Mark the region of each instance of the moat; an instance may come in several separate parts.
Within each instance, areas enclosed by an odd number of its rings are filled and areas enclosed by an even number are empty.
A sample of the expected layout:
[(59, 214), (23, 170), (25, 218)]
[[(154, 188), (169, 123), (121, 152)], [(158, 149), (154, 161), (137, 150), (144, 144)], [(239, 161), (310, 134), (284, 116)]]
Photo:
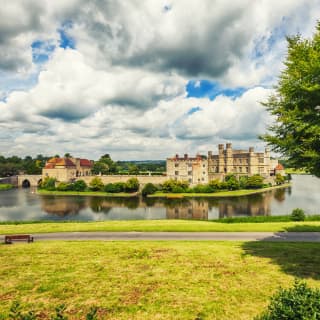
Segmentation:
[(193, 219), (206, 220), (219, 219), (224, 217), (270, 215), (283, 215), (290, 214), (293, 209), (298, 207), (304, 209), (307, 214), (320, 214), (320, 199), (318, 195), (320, 190), (320, 179), (307, 175), (292, 175), (292, 187), (269, 191), (261, 194), (231, 198), (218, 198), (210, 199), (206, 198), (188, 199), (144, 199), (140, 197), (132, 198), (116, 198), (77, 196), (47, 196), (35, 194), (35, 190), (21, 188), (0, 192), (0, 221), (41, 220), (82, 220), (86, 221), (164, 219)]

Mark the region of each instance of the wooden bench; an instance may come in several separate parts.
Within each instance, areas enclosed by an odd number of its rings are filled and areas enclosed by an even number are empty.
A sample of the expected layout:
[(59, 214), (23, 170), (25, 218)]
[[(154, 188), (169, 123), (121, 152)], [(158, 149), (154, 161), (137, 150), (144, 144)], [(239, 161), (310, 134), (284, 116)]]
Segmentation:
[(5, 238), (5, 244), (12, 244), (13, 241), (27, 241), (28, 243), (33, 242), (33, 237), (30, 235), (6, 235)]

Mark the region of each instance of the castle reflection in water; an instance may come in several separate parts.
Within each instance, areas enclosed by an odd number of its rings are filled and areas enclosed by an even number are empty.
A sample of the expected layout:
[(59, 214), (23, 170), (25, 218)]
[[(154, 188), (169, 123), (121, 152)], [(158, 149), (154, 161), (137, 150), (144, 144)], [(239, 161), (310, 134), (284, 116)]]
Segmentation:
[(274, 199), (279, 202), (285, 201), (285, 189), (276, 190), (259, 194), (234, 198), (202, 198), (162, 199), (150, 198), (144, 199), (140, 197), (124, 198), (79, 197), (61, 197), (47, 196), (41, 197), (41, 207), (43, 211), (58, 218), (69, 218), (73, 219), (83, 212), (89, 212), (95, 214), (104, 214), (107, 220), (109, 213), (115, 210), (118, 212), (124, 211), (131, 212), (142, 212), (143, 219), (143, 212), (149, 212), (149, 216), (144, 218), (151, 219), (153, 212), (160, 212), (163, 214), (162, 218), (169, 219), (187, 219), (204, 220), (238, 216), (255, 216), (270, 215), (270, 208), (271, 200)]

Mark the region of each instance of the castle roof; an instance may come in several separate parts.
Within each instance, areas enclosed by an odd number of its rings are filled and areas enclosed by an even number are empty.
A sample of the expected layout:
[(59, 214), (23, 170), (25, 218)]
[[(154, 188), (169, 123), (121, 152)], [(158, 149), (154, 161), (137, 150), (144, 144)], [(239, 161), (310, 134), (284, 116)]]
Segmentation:
[(284, 170), (284, 168), (279, 162), (275, 168), (275, 170)]
[(86, 159), (80, 159), (80, 166), (91, 167), (92, 167), (92, 162), (90, 160)]
[(57, 166), (73, 167), (75, 167), (75, 165), (73, 161), (71, 159), (67, 158), (61, 158), (54, 164)]

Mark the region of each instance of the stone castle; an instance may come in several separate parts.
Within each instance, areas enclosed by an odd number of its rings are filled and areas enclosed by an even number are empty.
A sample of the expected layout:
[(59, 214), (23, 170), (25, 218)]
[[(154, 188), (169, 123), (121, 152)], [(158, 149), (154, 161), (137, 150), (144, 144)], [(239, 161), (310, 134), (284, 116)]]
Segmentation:
[(210, 150), (207, 156), (199, 155), (195, 157), (189, 157), (187, 153), (182, 157), (177, 156), (167, 159), (167, 178), (183, 181), (187, 181), (192, 185), (209, 183), (208, 182), (216, 179), (223, 181), (225, 176), (232, 173), (238, 177), (243, 176), (250, 176), (256, 174), (262, 175), (265, 179), (270, 180), (270, 178), (278, 173), (284, 175), (284, 169), (278, 161), (270, 158), (270, 152), (267, 147), (264, 152), (254, 152), (254, 148), (250, 146), (249, 150), (232, 150), (232, 143), (227, 143), (225, 149), (223, 144), (218, 144), (218, 154), (214, 154)]

